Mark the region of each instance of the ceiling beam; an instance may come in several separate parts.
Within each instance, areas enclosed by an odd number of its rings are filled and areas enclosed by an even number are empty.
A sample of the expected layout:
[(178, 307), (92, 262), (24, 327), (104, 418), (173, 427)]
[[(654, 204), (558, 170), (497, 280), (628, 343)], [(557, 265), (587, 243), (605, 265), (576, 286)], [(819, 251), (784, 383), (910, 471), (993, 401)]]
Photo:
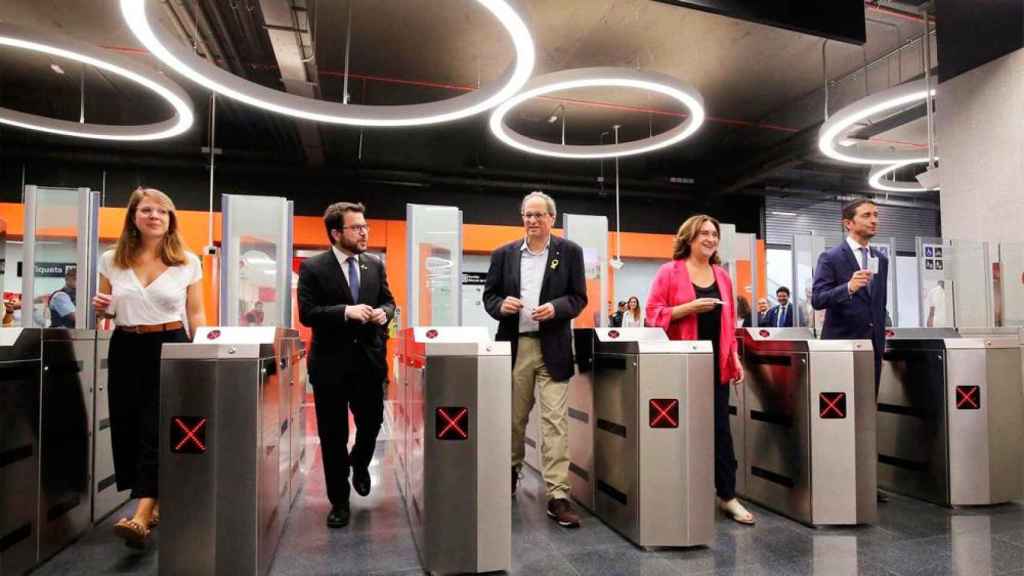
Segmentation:
[(817, 151), (818, 130), (820, 123), (803, 129), (780, 143), (756, 154), (751, 158), (738, 166), (728, 164), (728, 174), (720, 174), (718, 182), (714, 189), (716, 195), (726, 195), (738, 192), (760, 182), (779, 170), (796, 167)]

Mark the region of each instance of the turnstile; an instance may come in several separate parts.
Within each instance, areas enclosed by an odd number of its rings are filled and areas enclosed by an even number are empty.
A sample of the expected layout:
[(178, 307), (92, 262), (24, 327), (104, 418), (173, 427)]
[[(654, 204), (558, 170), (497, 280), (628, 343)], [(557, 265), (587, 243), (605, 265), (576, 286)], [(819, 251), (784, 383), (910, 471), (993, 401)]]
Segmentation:
[(709, 545), (714, 537), (715, 510), (714, 506), (713, 359), (710, 341), (669, 341), (663, 330), (655, 328), (595, 328), (592, 413), (595, 423), (593, 442), (594, 513), (613, 528), (641, 547), (675, 547)]
[[(595, 431), (593, 383), (593, 362), (595, 331), (591, 328), (573, 329), (573, 343), (575, 363), (574, 375), (569, 380), (567, 407), (570, 461), (569, 468), (570, 491), (572, 498), (589, 510), (594, 510), (595, 487), (593, 474), (594, 458), (594, 437)], [(535, 409), (530, 417), (539, 419), (539, 412)]]
[(22, 574), (36, 565), (38, 558), (39, 473), (41, 440), (40, 435), (40, 410), (42, 362), (42, 334), (40, 329), (4, 328), (0, 330), (0, 431), (0, 532), (0, 574)]
[[(729, 415), (730, 431), (733, 439), (734, 453), (737, 464), (736, 485), (735, 489), (737, 494), (746, 494), (746, 457), (745, 453), (746, 439), (745, 424), (746, 404), (745, 400), (746, 394), (746, 386), (732, 386), (729, 396)], [(738, 328), (736, 334), (738, 353), (742, 359), (744, 355), (745, 328)]]
[(416, 327), (403, 330), (399, 346), (400, 366), (397, 413), (401, 414), (399, 483), (424, 571), (435, 574), (476, 573), (511, 569), (511, 500), (509, 474), (511, 467), (511, 350), (509, 342), (492, 342), (485, 327)]
[(1022, 459), (1020, 448), (1023, 439), (1024, 395), (1022, 391), (1021, 348), (1017, 337), (995, 335), (963, 337), (952, 329), (900, 329), (889, 330), (878, 399), (878, 473), (880, 487), (946, 506), (997, 504), (1019, 498), (1022, 494)]
[(291, 501), (290, 488), (293, 452), (288, 429), (297, 425), (292, 421), (291, 400), (294, 354), (298, 334), (295, 330), (270, 327), (200, 327), (192, 343), (164, 344), (161, 367), (160, 450), (161, 519), (160, 572), (170, 574), (266, 574), (270, 568)]
[(108, 365), (110, 340), (113, 331), (99, 330), (96, 334), (94, 413), (92, 430), (93, 434), (93, 460), (92, 493), (93, 503), (92, 520), (95, 525), (127, 501), (129, 495), (127, 491), (121, 492), (117, 490), (113, 459), (110, 412), (109, 411)]
[(875, 405), (873, 350), (869, 340), (817, 340), (808, 328), (777, 329), (749, 328), (743, 331), (743, 362), (746, 373), (743, 418), (745, 465), (738, 473), (745, 476), (744, 497), (808, 525), (873, 523), (877, 521), (876, 410)]

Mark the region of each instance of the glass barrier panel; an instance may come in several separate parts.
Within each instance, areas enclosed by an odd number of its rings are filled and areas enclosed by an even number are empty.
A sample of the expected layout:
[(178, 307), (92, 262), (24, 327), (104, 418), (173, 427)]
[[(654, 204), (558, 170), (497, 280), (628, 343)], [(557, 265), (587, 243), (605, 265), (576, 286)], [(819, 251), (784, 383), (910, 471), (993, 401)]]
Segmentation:
[(574, 321), (574, 328), (584, 328), (608, 326), (613, 303), (609, 302), (607, 283), (608, 273), (608, 224), (607, 217), (571, 214), (564, 214), (563, 219), (565, 237), (580, 245), (583, 250), (588, 302), (587, 306)]
[(221, 199), (223, 208), (221, 323), (228, 326), (290, 326), (291, 304), (290, 298), (291, 286), (290, 206), (286, 199), (278, 197), (231, 195), (224, 194)]
[(409, 273), (408, 308), (406, 327), (419, 326), (457, 326), (461, 324), (462, 231), (462, 212), (457, 207), (407, 204), (407, 224)]
[(1024, 327), (1024, 244), (1016, 243), (1002, 243), (999, 247), (999, 254), (998, 281), (994, 302), (1001, 303), (1001, 321), (998, 325)]

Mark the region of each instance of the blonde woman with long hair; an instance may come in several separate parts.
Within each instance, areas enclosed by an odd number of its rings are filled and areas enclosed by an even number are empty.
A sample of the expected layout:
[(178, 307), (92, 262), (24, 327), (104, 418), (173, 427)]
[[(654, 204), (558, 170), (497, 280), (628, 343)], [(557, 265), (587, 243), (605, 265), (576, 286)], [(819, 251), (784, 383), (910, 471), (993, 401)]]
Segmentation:
[(189, 341), (189, 332), (205, 324), (201, 286), (202, 270), (199, 258), (186, 250), (179, 234), (179, 226), (173, 201), (160, 190), (140, 187), (131, 194), (122, 231), (115, 248), (104, 253), (99, 262), (100, 284), (93, 303), (99, 317), (112, 319), (116, 327), (110, 343), (108, 393), (115, 473), (118, 490), (129, 490), (138, 503), (132, 518), (122, 518), (115, 526), (115, 533), (133, 547), (143, 547), (159, 520), (158, 464), (160, 376), (160, 356), (163, 343)]

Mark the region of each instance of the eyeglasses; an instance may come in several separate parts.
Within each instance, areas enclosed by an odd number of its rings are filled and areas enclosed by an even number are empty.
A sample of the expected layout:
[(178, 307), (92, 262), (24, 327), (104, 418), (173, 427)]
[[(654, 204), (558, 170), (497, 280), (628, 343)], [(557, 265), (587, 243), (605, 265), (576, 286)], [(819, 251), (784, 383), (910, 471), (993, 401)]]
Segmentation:
[(369, 233), (369, 225), (364, 224), (355, 225), (343, 226), (343, 229), (356, 231), (354, 232), (358, 233)]
[(521, 214), (524, 220), (538, 220), (542, 219), (547, 216), (548, 216), (548, 212), (526, 212)]

